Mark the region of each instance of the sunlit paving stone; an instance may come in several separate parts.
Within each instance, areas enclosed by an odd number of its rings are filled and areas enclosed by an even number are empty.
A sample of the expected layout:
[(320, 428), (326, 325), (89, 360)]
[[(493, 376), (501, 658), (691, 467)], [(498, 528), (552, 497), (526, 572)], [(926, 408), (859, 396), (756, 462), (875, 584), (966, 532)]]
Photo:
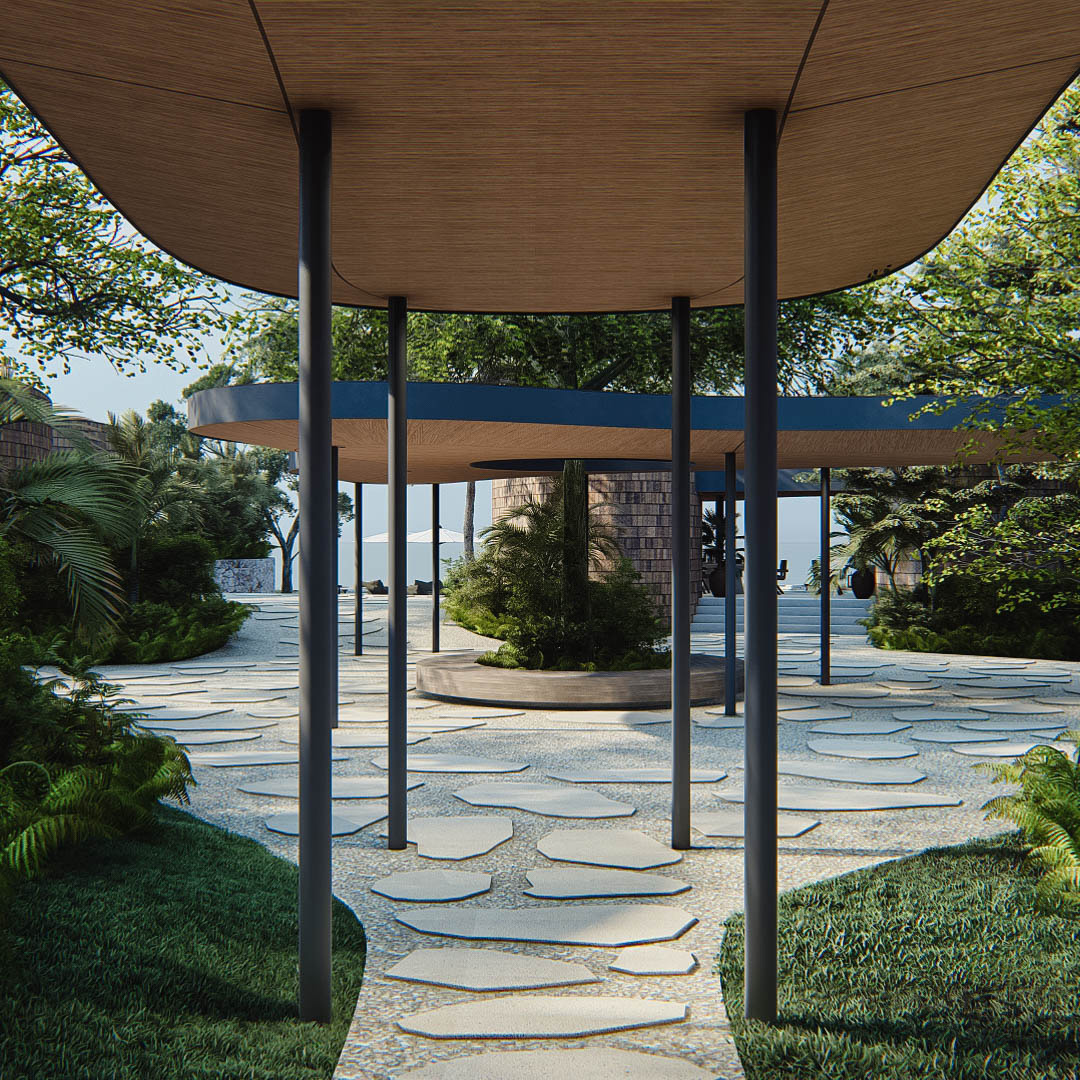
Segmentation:
[(564, 1038), (621, 1031), (676, 1022), (686, 1019), (686, 1004), (617, 997), (550, 996), (528, 995), (523, 997), (511, 996), (439, 1007), (397, 1021), (403, 1031), (434, 1038)]
[(1060, 707), (1026, 701), (1011, 701), (1007, 702), (987, 702), (979, 706), (981, 711), (991, 714), (1000, 714), (1020, 716), (1039, 716), (1060, 715), (1064, 709)]
[(274, 720), (297, 718), (299, 713), (299, 705), (264, 705), (260, 704), (251, 706), (244, 710), (248, 716), (257, 718), (276, 719)]
[(701, 727), (719, 730), (743, 730), (745, 725), (743, 716), (741, 713), (733, 717), (716, 716), (706, 717), (693, 717), (693, 723)]
[(508, 717), (514, 717), (524, 715), (524, 709), (505, 709), (477, 706), (459, 705), (455, 704), (439, 711), (438, 716), (449, 719), (484, 719)]
[[(529, 763), (489, 758), (479, 756), (430, 753), (432, 754), (409, 754), (407, 765), (408, 771), (439, 773), (502, 773), (519, 772), (529, 768)], [(372, 764), (384, 770), (388, 767), (386, 755), (372, 759)]]
[(907, 723), (887, 720), (839, 720), (819, 723), (810, 729), (811, 734), (844, 735), (888, 735), (909, 729), (911, 725)]
[(838, 737), (809, 739), (806, 746), (814, 752), (825, 755), (866, 759), (893, 759), (911, 757), (918, 755), (918, 750), (915, 746), (897, 741)]
[[(156, 725), (161, 726), (168, 722), (178, 722), (197, 721), (213, 717), (222, 717), (230, 714), (235, 710), (225, 706), (211, 706), (200, 708), (196, 707), (188, 708), (177, 706), (165, 706), (167, 707), (153, 711), (152, 722)], [(215, 722), (215, 727), (221, 726)]]
[(640, 976), (673, 976), (690, 974), (697, 966), (697, 957), (692, 952), (653, 945), (643, 945), (624, 948), (609, 965), (609, 970)]
[[(298, 765), (297, 752), (287, 750), (279, 753), (267, 751), (249, 751), (196, 753), (188, 757), (193, 766), (204, 765), (212, 767), (237, 767), (287, 765)], [(331, 753), (331, 761), (348, 761), (348, 755)]]
[(577, 724), (621, 726), (653, 725), (657, 724), (670, 723), (671, 717), (670, 710), (658, 711), (632, 710), (553, 710), (550, 715), (560, 721)]
[[(974, 756), (1011, 758), (1020, 757), (1036, 746), (1045, 745), (1053, 745), (1053, 739), (1049, 738), (1038, 741), (1012, 742), (994, 742), (986, 741), (978, 743), (958, 744), (951, 747), (954, 752), (966, 756)], [(1060, 750), (1069, 750), (1068, 744), (1058, 744), (1056, 748)]]
[(926, 774), (909, 766), (873, 764), (853, 761), (797, 761), (781, 759), (778, 763), (778, 774), (833, 781), (864, 784), (910, 784), (920, 782), (926, 778)]
[(887, 698), (891, 695), (889, 690), (881, 686), (873, 684), (843, 684), (822, 686), (811, 681), (804, 687), (790, 690), (792, 696), (803, 698), (823, 698), (831, 700), (847, 702), (861, 702)]
[(981, 711), (974, 711), (963, 705), (953, 708), (943, 705), (926, 708), (910, 708), (897, 710), (892, 713), (895, 719), (906, 722), (942, 722), (985, 719), (986, 714)]
[(113, 705), (114, 711), (125, 713), (144, 714), (156, 716), (169, 707), (163, 702), (147, 703), (141, 703), (128, 701), (124, 701)]
[(1034, 696), (1037, 692), (1037, 688), (1029, 686), (994, 686), (982, 684), (970, 684), (962, 683), (953, 688), (951, 692), (955, 696), (967, 699), (988, 701), (1029, 698)]
[(489, 892), (492, 882), (491, 873), (458, 871), (439, 869), (424, 869), (415, 871), (395, 873), (374, 883), (370, 888), (372, 892), (393, 900), (418, 903), (453, 902), (467, 899)]
[(815, 681), (812, 677), (799, 675), (780, 675), (777, 679), (777, 686), (781, 688), (808, 687), (813, 686)]
[(1035, 701), (1041, 704), (1060, 706), (1066, 708), (1080, 708), (1080, 696), (1072, 693), (1062, 693), (1058, 692), (1053, 695), (1041, 696), (1036, 697)]
[(246, 704), (253, 704), (266, 703), (285, 700), (286, 696), (285, 692), (262, 691), (257, 689), (245, 690), (211, 690), (204, 691), (205, 696), (213, 703)]
[[(415, 950), (384, 973), (387, 978), (477, 992), (494, 992), (518, 990), (529, 990), (596, 983), (602, 980), (581, 964), (492, 949), (447, 946), (442, 948)], [(455, 873), (450, 871), (422, 871), (421, 873)]]
[(929, 679), (921, 680), (896, 680), (890, 677), (883, 678), (883, 685), (890, 689), (911, 690), (932, 690), (939, 689), (943, 683), (939, 681)]
[[(331, 798), (340, 800), (349, 799), (386, 798), (388, 794), (387, 778), (383, 776), (363, 777), (344, 777), (336, 776), (332, 778)], [(257, 782), (246, 782), (238, 785), (238, 790), (254, 795), (293, 798), (298, 798), (299, 790), (299, 782), (297, 776)], [(407, 791), (423, 786), (423, 781), (412, 780), (407, 783)]]
[[(347, 815), (335, 813), (331, 814), (331, 836), (350, 835), (386, 817), (388, 812), (384, 806), (380, 808), (358, 808)], [(264, 823), (267, 829), (273, 832), (291, 836), (299, 836), (299, 814), (294, 811), (287, 811), (267, 817)]]
[(145, 688), (141, 686), (133, 692), (139, 697), (150, 700), (165, 699), (200, 698), (204, 696), (202, 688), (191, 686), (163, 687)]
[(228, 731), (259, 730), (276, 726), (276, 720), (257, 720), (246, 717), (214, 715), (190, 720), (160, 719), (160, 714), (154, 714), (152, 719), (137, 722), (137, 726), (147, 731)]
[(403, 1080), (549, 1080), (553, 1078), (572, 1078), (576, 1080), (715, 1080), (715, 1070), (705, 1070), (679, 1059), (606, 1047), (594, 1047), (583, 1049), (501, 1051), (465, 1057), (457, 1056), (401, 1075)]
[(471, 805), (518, 809), (550, 817), (600, 818), (625, 817), (636, 813), (633, 806), (613, 800), (588, 788), (558, 786), (551, 784), (519, 782), (475, 784), (455, 792), (454, 796)]
[(555, 868), (532, 868), (526, 872), (530, 886), (524, 890), (524, 895), (547, 899), (588, 899), (642, 896), (675, 895), (690, 890), (691, 884), (669, 876), (632, 870), (593, 867), (583, 868)]
[(540, 853), (555, 861), (629, 869), (650, 869), (679, 862), (682, 858), (681, 853), (659, 843), (640, 831), (624, 829), (562, 829), (548, 833), (536, 844)]
[[(384, 748), (388, 745), (386, 732), (377, 732), (362, 730), (349, 730), (341, 727), (331, 730), (331, 741), (333, 746), (343, 749), (369, 749)], [(407, 733), (406, 739), (407, 745), (413, 745), (429, 740), (429, 735), (422, 732), (411, 731)], [(299, 743), (299, 734), (295, 732), (287, 732), (280, 735), (281, 742), (292, 744)]]
[[(636, 783), (670, 783), (672, 778), (671, 765), (666, 766), (579, 770), (549, 770), (546, 774), (549, 778), (574, 783), (613, 783), (617, 784)], [(692, 768), (690, 776), (690, 783), (710, 783), (722, 780), (727, 776), (726, 771), (718, 769)]]
[(811, 722), (842, 721), (852, 716), (851, 709), (809, 706), (804, 708), (780, 710), (778, 714), (781, 719), (797, 722)]
[(969, 742), (992, 741), (1004, 741), (1006, 737), (1004, 734), (988, 732), (978, 733), (956, 729), (942, 731), (925, 731), (913, 732), (909, 737), (914, 741), (926, 743), (949, 744)]
[[(692, 810), (691, 825), (694, 830), (709, 838), (719, 838), (742, 839), (744, 835), (744, 811), (733, 809), (707, 810)], [(817, 819), (779, 813), (777, 817), (777, 838), (796, 838), (810, 831), (820, 824)]]
[(247, 731), (205, 731), (179, 732), (175, 730), (157, 733), (164, 737), (169, 738), (181, 745), (187, 747), (252, 741), (262, 738), (262, 733)]
[(427, 858), (459, 861), (484, 854), (513, 837), (513, 822), (511, 818), (499, 815), (462, 815), (458, 816), (420, 817), (409, 819), (407, 826), (407, 841), (416, 845), (418, 855)]
[[(957, 795), (927, 791), (920, 788), (901, 790), (864, 789), (836, 787), (805, 787), (796, 785), (780, 784), (777, 790), (777, 806), (782, 810), (828, 812), (907, 809), (961, 805), (963, 800)], [(739, 791), (718, 795), (724, 801), (741, 803), (744, 799), (743, 793)]]
[(1065, 720), (1052, 720), (1037, 715), (1024, 718), (995, 718), (977, 721), (966, 721), (959, 724), (960, 728), (974, 732), (994, 732), (1037, 731), (1043, 732), (1066, 729), (1069, 725)]
[(474, 940), (510, 941), (612, 947), (672, 940), (678, 938), (697, 922), (696, 917), (679, 908), (656, 903), (636, 904), (607, 903), (507, 908), (479, 907), (441, 907), (412, 909), (396, 914), (399, 922), (421, 933)]

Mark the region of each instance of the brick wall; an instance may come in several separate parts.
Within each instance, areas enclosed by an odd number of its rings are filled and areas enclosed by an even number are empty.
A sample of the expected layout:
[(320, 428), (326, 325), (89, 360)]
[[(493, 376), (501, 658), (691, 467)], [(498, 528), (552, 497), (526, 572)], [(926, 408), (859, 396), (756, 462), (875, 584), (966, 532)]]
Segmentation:
[[(658, 610), (666, 617), (671, 613), (671, 559), (670, 526), (671, 481), (668, 473), (614, 473), (589, 475), (589, 499), (612, 528), (621, 551), (642, 575), (643, 582), (655, 598)], [(529, 497), (548, 497), (554, 481), (549, 477), (531, 477), (492, 481), (492, 519), (499, 520)], [(690, 514), (691, 550), (690, 581), (692, 608), (696, 608), (701, 593), (702, 557), (700, 541), (701, 527), (701, 503), (692, 489)]]

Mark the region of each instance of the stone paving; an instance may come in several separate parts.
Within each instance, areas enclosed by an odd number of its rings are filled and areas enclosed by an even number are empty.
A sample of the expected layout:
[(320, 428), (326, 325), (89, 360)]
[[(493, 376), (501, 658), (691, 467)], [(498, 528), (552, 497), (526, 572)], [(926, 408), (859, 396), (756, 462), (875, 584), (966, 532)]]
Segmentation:
[[(670, 722), (662, 712), (624, 716), (435, 707), (410, 695), (410, 720), (427, 740), (409, 758), (425, 770), (410, 775), (410, 837), (423, 843), (388, 852), (377, 820), (385, 816), (385, 775), (363, 736), (382, 736), (386, 662), (385, 599), (365, 599), (364, 657), (352, 657), (352, 597), (341, 599), (341, 697), (358, 739), (336, 737), (334, 773), (340, 782), (334, 808), (345, 834), (334, 841), (334, 892), (358, 913), (369, 937), (368, 969), (335, 1078), (452, 1077), (724, 1077), (742, 1076), (713, 966), (727, 916), (741, 907), (742, 720), (695, 708), (693, 806), (696, 844), (680, 857), (669, 847), (669, 789), (655, 780), (670, 758)], [(780, 805), (813, 810), (814, 818), (781, 813), (779, 885), (786, 889), (942, 844), (1001, 831), (1000, 822), (985, 822), (979, 806), (998, 790), (973, 765), (1051, 741), (1063, 725), (1080, 727), (1080, 665), (1023, 660), (878, 652), (853, 637), (833, 638), (835, 686), (816, 685), (814, 635), (781, 635)], [(154, 725), (194, 744), (205, 733), (260, 737), (191, 755), (198, 783), (192, 794), (192, 811), (213, 823), (256, 838), (277, 854), (296, 860), (296, 839), (288, 834), (296, 779), (296, 597), (251, 597), (261, 608), (227, 647), (206, 658), (166, 667), (105, 669), (131, 699), (146, 705)], [(634, 813), (608, 820), (555, 821), (542, 809), (550, 798), (572, 813), (576, 790), (581, 806), (627, 805)], [(409, 600), (410, 663), (426, 654), (430, 598)], [(474, 647), (483, 639), (445, 625), (443, 648)], [(501, 809), (471, 808), (459, 796), (479, 784)], [(695, 651), (723, 651), (721, 635), (695, 634)], [(898, 739), (869, 739), (886, 731), (903, 730)]]

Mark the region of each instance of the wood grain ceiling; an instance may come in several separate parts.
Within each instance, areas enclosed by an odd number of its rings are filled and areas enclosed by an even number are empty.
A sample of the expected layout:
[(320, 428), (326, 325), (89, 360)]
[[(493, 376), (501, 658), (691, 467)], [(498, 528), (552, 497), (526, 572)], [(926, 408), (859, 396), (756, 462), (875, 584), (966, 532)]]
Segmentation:
[(292, 113), (308, 106), (334, 111), (334, 259), (339, 303), (378, 304), (398, 292), (415, 308), (490, 312), (665, 309), (672, 295), (690, 295), (698, 306), (741, 302), (742, 112), (772, 106), (785, 117), (780, 148), (780, 295), (805, 295), (850, 285), (914, 260), (951, 229), (1080, 65), (1080, 6), (1072, 0), (825, 0), (664, 0), (425, 4), (383, 0), (8, 0), (0, 9), (0, 71), (134, 225), (177, 257), (226, 280), (284, 295), (296, 290), (296, 153)]

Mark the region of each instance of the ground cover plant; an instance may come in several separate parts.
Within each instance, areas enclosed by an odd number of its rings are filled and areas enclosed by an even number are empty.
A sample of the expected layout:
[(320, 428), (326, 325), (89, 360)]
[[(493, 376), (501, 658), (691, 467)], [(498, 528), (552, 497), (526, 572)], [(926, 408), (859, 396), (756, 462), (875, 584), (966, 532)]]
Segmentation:
[(364, 932), (352, 911), (334, 901), (333, 1022), (327, 1025), (301, 1023), (296, 1017), (297, 869), (252, 841), (218, 830), (182, 812), (160, 808), (156, 828), (146, 835), (104, 841), (64, 854), (47, 875), (19, 887), (9, 920), (13, 960), (0, 966), (0, 1074), (7, 1080), (83, 1080), (105, 1076), (116, 1080), (320, 1080), (331, 1077), (360, 992), (365, 952)]
[(1080, 979), (1080, 925), (1075, 918), (1036, 909), (1036, 876), (1024, 870), (1025, 850), (1015, 835), (938, 849), (794, 890), (779, 898), (779, 1022), (775, 1027), (742, 1019), (743, 917), (729, 918), (717, 965), (736, 1042), (748, 1080), (1070, 1080), (1080, 1074), (1080, 1015), (1076, 1007), (1076, 988)]

